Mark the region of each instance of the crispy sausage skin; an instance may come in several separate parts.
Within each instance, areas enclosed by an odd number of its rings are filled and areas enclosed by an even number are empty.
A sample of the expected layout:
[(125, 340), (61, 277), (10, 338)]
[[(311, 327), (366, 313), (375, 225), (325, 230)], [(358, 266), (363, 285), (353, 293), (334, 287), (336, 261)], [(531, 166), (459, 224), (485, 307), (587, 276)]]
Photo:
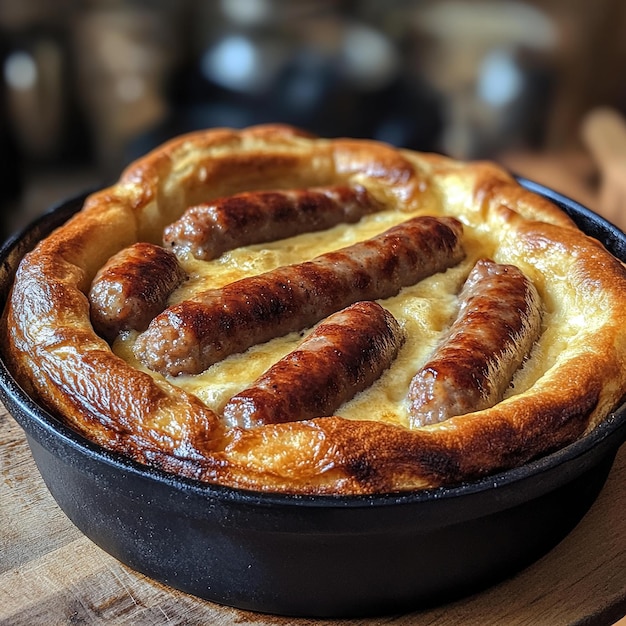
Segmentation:
[(180, 219), (165, 228), (163, 240), (166, 248), (172, 249), (178, 254), (188, 251), (197, 259), (210, 260), (229, 250), (245, 245), (273, 241), (303, 233), (325, 230), (340, 223), (355, 223), (364, 215), (385, 209), (363, 186), (334, 186), (299, 190), (285, 190), (246, 192), (219, 199), (211, 203), (190, 207)]
[(151, 322), (147, 330), (139, 336), (135, 345), (135, 356), (152, 370), (169, 375), (196, 374), (229, 355), (244, 351), (252, 346), (286, 334), (308, 328), (329, 315), (359, 301), (386, 298), (397, 294), (400, 289), (457, 264), (464, 256), (461, 240), (462, 224), (454, 218), (437, 218), (425, 216), (408, 220), (371, 239), (317, 257), (311, 261), (283, 267), (198, 294), (193, 298), (166, 309)]
[(136, 243), (113, 256), (98, 272), (92, 283), (89, 294), (91, 320), (95, 330), (103, 337), (110, 341), (114, 339), (120, 331), (132, 329), (142, 331), (146, 329), (150, 321), (166, 307), (168, 297), (186, 278), (186, 274), (173, 253), (159, 246), (148, 243)]
[(248, 388), (231, 398), (224, 408), (223, 416), (228, 425), (249, 428), (265, 424), (304, 420), (333, 414), (342, 404), (373, 384), (392, 363), (404, 341), (404, 334), (397, 321), (386, 309), (371, 300), (356, 303), (330, 316), (318, 325), (298, 347), (275, 364)]
[(527, 357), (540, 332), (541, 318), (540, 297), (531, 281), (515, 266), (498, 264), (488, 259), (481, 259), (474, 266), (461, 292), (459, 315), (452, 325), (445, 340), (436, 350), (434, 355), (414, 377), (409, 387), (410, 425), (414, 427), (440, 422), (451, 417), (487, 408), (500, 401), (511, 382), (513, 375)]

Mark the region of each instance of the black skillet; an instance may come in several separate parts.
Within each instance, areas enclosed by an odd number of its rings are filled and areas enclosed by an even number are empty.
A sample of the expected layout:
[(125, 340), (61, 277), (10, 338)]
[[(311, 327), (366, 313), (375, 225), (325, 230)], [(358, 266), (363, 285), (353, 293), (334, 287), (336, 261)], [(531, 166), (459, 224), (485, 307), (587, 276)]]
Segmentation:
[[(164, 583), (209, 600), (239, 608), (295, 616), (337, 617), (395, 613), (449, 601), (496, 583), (535, 561), (563, 539), (586, 513), (603, 486), (620, 445), (626, 438), (626, 404), (586, 437), (557, 452), (516, 469), (455, 487), (368, 497), (294, 496), (257, 493), (198, 483), (148, 468), (105, 450), (79, 436), (27, 396), (10, 375), (10, 363), (0, 365), (0, 398), (24, 430), (39, 472), (60, 507), (85, 535), (126, 565)], [(19, 259), (38, 241), (81, 207), (83, 196), (62, 203), (4, 245), (0, 253), (0, 298), (4, 304)], [(584, 231), (600, 240), (617, 257), (626, 261), (626, 236), (617, 228), (575, 202), (534, 183), (522, 180), (524, 186), (549, 198), (571, 216)]]

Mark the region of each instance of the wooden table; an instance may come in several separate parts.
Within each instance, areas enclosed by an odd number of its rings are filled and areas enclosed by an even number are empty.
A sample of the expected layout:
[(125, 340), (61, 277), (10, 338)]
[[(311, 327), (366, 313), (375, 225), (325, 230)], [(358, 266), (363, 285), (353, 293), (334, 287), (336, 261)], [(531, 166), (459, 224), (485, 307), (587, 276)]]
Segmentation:
[(15, 626), (70, 624), (127, 624), (131, 625), (182, 624), (281, 626), (285, 625), (376, 626), (384, 624), (441, 626), (465, 624), (541, 626), (611, 624), (626, 615), (626, 445), (621, 448), (604, 490), (590, 511), (572, 533), (542, 559), (516, 576), (484, 592), (457, 602), (425, 611), (372, 619), (334, 620), (312, 620), (267, 616), (216, 605), (168, 588), (129, 569), (101, 550), (76, 529), (57, 506), (40, 478), (21, 429), (0, 405), (0, 624)]

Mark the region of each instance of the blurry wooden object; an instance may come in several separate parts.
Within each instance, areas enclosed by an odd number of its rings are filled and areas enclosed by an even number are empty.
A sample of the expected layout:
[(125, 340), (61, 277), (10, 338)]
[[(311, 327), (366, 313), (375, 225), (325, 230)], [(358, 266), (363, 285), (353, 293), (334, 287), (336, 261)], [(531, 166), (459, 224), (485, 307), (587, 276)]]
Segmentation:
[(626, 56), (626, 2), (615, 0), (528, 0), (532, 4), (545, 10), (554, 20), (560, 33), (559, 51), (555, 58), (557, 80), (552, 104), (547, 114), (546, 125), (545, 148), (555, 151), (565, 150), (579, 145), (578, 129), (587, 111), (608, 103), (620, 107), (626, 106), (622, 77)]
[(600, 185), (598, 205), (598, 211), (611, 222), (626, 230), (626, 119), (618, 112), (610, 108), (603, 107), (591, 111), (583, 119), (581, 127), (581, 136), (583, 141), (597, 165), (600, 175)]
[(583, 145), (583, 149), (538, 152), (532, 151), (515, 151), (497, 156), (497, 160), (512, 172), (547, 186), (577, 201), (598, 213), (626, 232), (626, 117), (612, 108), (598, 107), (584, 115), (577, 134)]

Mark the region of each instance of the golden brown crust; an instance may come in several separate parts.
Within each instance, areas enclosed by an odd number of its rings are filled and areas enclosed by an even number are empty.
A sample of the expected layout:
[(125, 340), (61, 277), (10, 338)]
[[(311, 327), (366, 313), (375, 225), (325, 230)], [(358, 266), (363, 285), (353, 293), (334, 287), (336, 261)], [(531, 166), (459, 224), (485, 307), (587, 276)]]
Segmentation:
[[(490, 163), (461, 164), (444, 157), (399, 150), (375, 142), (343, 139), (323, 140), (286, 126), (270, 125), (238, 131), (223, 129), (195, 133), (174, 139), (129, 167), (116, 185), (91, 195), (81, 212), (39, 244), (21, 263), (3, 321), (3, 344), (15, 374), (26, 389), (78, 431), (103, 446), (149, 464), (190, 477), (256, 490), (304, 493), (372, 493), (452, 484), (515, 466), (575, 440), (603, 419), (626, 394), (626, 275), (623, 266), (599, 244), (579, 231), (568, 217), (548, 201), (521, 188), (505, 171)], [(139, 370), (115, 354), (91, 326), (87, 293), (95, 274), (117, 252), (137, 242), (160, 243), (164, 226), (179, 218), (188, 206), (249, 190), (311, 187), (338, 184), (360, 184), (393, 211), (456, 217), (464, 223), (469, 265), (482, 255), (519, 266), (537, 287), (547, 312), (541, 339), (518, 388), (494, 407), (448, 419), (443, 424), (414, 428), (365, 415), (358, 420), (332, 416), (306, 421), (264, 425), (253, 430), (226, 428), (215, 411), (165, 378)]]

